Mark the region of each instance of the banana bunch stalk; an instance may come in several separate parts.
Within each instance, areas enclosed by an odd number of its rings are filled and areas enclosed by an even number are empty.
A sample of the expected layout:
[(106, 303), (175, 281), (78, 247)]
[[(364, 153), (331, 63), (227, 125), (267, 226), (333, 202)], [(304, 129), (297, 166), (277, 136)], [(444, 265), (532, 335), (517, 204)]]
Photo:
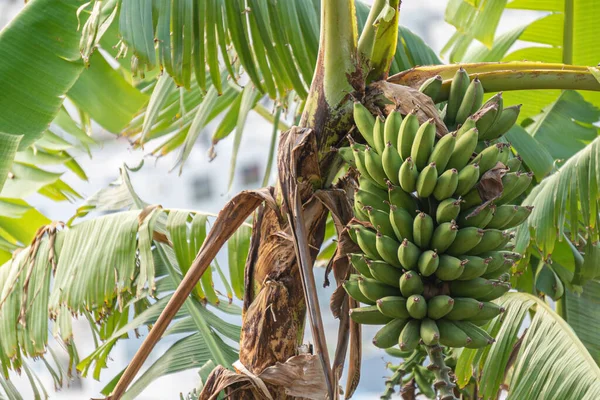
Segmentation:
[(402, 351), (393, 347), (386, 350), (387, 354), (394, 357), (402, 358), (403, 362), (398, 365), (388, 363), (387, 368), (393, 371), (393, 375), (386, 381), (386, 388), (380, 399), (391, 399), (396, 386), (401, 386), (400, 393), (402, 394), (408, 391), (417, 393), (429, 398), (435, 398), (435, 389), (434, 391), (435, 375), (431, 370), (423, 366), (423, 364), (427, 356), (427, 352), (423, 348), (418, 348), (413, 351)]
[[(411, 352), (421, 345), (480, 349), (495, 341), (481, 326), (505, 310), (492, 302), (511, 288), (509, 271), (521, 255), (511, 252), (512, 229), (525, 221), (533, 209), (511, 203), (527, 191), (533, 174), (521, 171), (521, 158), (513, 155), (509, 144), (500, 138), (516, 123), (520, 106), (503, 107), (502, 94), (497, 94), (484, 103), (482, 83), (461, 69), (456, 74), (451, 85), (449, 100), (440, 113), (451, 133), (438, 138), (433, 120), (420, 123), (414, 111), (405, 115), (393, 110), (385, 119), (375, 116), (358, 101), (354, 107), (354, 120), (366, 144), (354, 143), (338, 153), (360, 173), (359, 188), (355, 194), (355, 218), (348, 227), (350, 235), (362, 252), (348, 256), (356, 272), (344, 284), (347, 293), (364, 305), (350, 311), (351, 318), (358, 323), (382, 326), (373, 339), (375, 346), (387, 349), (397, 345), (402, 352)], [(421, 90), (435, 100), (442, 81), (437, 77), (425, 82)], [(492, 180), (497, 189), (489, 191)]]

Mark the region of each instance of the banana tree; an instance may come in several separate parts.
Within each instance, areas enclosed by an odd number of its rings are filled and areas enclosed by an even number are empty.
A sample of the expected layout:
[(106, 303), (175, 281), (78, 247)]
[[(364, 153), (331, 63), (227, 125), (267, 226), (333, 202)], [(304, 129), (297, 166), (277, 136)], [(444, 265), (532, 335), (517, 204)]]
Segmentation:
[[(37, 173), (28, 191), (19, 191), (23, 167), (43, 162), (39, 154), (68, 149), (47, 147), (55, 125), (85, 145), (91, 144), (85, 132), (92, 120), (159, 156), (178, 150), (176, 167), (181, 171), (205, 125), (222, 115), (212, 137), (214, 146), (235, 131), (230, 182), (248, 114), (253, 111), (273, 122), (273, 139), (269, 158), (277, 160), (275, 185), (236, 195), (217, 216), (145, 204), (132, 190), (127, 167), (117, 183), (89, 198), (65, 226), (40, 217), (34, 224), (43, 228), (22, 236), (2, 226), (11, 258), (0, 270), (0, 361), (4, 371), (0, 381), (9, 398), (20, 398), (7, 379), (9, 368), (32, 373), (26, 359), (53, 353), (48, 344), (48, 318), (78, 371), (98, 378), (114, 345), (134, 328), (153, 326), (131, 364), (103, 390), (111, 399), (134, 398), (148, 381), (161, 374), (202, 366), (202, 399), (226, 392), (241, 398), (339, 398), (344, 366), (348, 357), (345, 397), (351, 397), (360, 382), (361, 326), (347, 315), (359, 305), (342, 287), (353, 271), (346, 254), (356, 250), (346, 227), (355, 215), (354, 200), (358, 168), (344, 166), (341, 149), (352, 143), (370, 143), (353, 112), (356, 103), (364, 105), (370, 116), (414, 115), (421, 125), (430, 119), (440, 138), (456, 127), (447, 120), (456, 73), (465, 70), (485, 93), (504, 91), (504, 102), (524, 103), (518, 122), (507, 134), (511, 154), (518, 155), (539, 184), (521, 199), (523, 206), (535, 206), (527, 223), (516, 230), (515, 250), (525, 255), (513, 269), (512, 283), (521, 293), (508, 293), (496, 302), (507, 311), (484, 326), (497, 341), (484, 349), (447, 350), (445, 360), (439, 347), (428, 347), (432, 370), (423, 369), (424, 350), (409, 354), (388, 351), (405, 358), (386, 385), (386, 397), (400, 384), (406, 397), (419, 393), (449, 399), (459, 395), (494, 398), (506, 387), (514, 398), (566, 398), (596, 398), (600, 390), (600, 371), (594, 360), (599, 342), (582, 321), (597, 294), (597, 141), (596, 137), (598, 73), (586, 41), (594, 35), (594, 6), (582, 0), (548, 5), (552, 19), (561, 19), (564, 32), (541, 30), (545, 20), (494, 39), (495, 29), (507, 2), (450, 0), (445, 17), (458, 29), (447, 47), (454, 48), (450, 59), (469, 63), (444, 65), (416, 35), (399, 26), (399, 1), (376, 0), (372, 7), (348, 0), (305, 2), (187, 0), (63, 2), (33, 0), (0, 35), (0, 83), (11, 90), (0, 101), (6, 111), (0, 119), (3, 176), (9, 176), (0, 195), (12, 199), (36, 192), (65, 193), (64, 186)], [(313, 271), (316, 258), (325, 258), (336, 279), (330, 308), (339, 322), (338, 341), (332, 361), (329, 357)], [(85, 315), (102, 344), (81, 361), (71, 339), (70, 314)], [(553, 56), (526, 57), (553, 63), (499, 62), (517, 39), (533, 39), (552, 45)], [(130, 386), (157, 341), (166, 334), (192, 333), (171, 347), (158, 362)], [(243, 302), (239, 311), (212, 288), (213, 270), (226, 285), (229, 299), (235, 295)], [(212, 260), (227, 241), (229, 250), (229, 280)], [(43, 53), (24, 33), (32, 26), (50, 42)], [(220, 319), (217, 312), (241, 313), (241, 330)], [(301, 348), (307, 314), (315, 352)], [(82, 117), (77, 119), (60, 105), (65, 95)], [(78, 218), (97, 211), (121, 212), (80, 222)], [(510, 8), (539, 8), (530, 1), (513, 1)], [(424, 93), (432, 82), (440, 85), (432, 98)], [(223, 336), (240, 342), (238, 351), (222, 341)], [(42, 64), (54, 73), (50, 82), (40, 73)], [(556, 314), (543, 299), (559, 299)], [(528, 312), (532, 318), (525, 333), (519, 331)], [(178, 356), (195, 354), (184, 366), (177, 363)], [(337, 246), (323, 246), (325, 238), (338, 237)], [(31, 88), (10, 86), (11, 81), (31, 82)], [(37, 89), (43, 95), (33, 103), (28, 96)], [(567, 142), (558, 126), (574, 134)], [(14, 217), (5, 225), (22, 227)], [(46, 361), (57, 382), (63, 380)], [(207, 233), (206, 218), (215, 219)], [(474, 39), (489, 47), (471, 46)], [(120, 61), (116, 70), (107, 61)]]

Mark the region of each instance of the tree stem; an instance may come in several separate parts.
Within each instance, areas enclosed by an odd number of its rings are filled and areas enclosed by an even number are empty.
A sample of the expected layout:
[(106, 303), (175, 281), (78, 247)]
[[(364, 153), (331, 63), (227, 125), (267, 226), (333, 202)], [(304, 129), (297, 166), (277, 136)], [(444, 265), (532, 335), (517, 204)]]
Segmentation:
[(549, 89), (563, 89), (600, 91), (600, 83), (597, 77), (599, 72), (595, 67), (579, 66), (560, 64), (550, 64), (535, 62), (519, 62), (495, 63), (473, 63), (436, 66), (416, 67), (390, 77), (387, 82), (413, 87), (418, 89), (422, 83), (433, 76), (440, 75), (444, 81), (438, 101), (446, 100), (449, 93), (449, 89), (452, 77), (458, 68), (463, 67), (472, 77), (477, 76), (480, 80), (486, 92), (518, 90)]
[(454, 395), (453, 389), (455, 385), (451, 380), (449, 376), (450, 368), (445, 365), (442, 348), (438, 345), (434, 346), (426, 346), (431, 363), (428, 368), (433, 371), (436, 378), (434, 386), (439, 395), (440, 400), (458, 400)]
[(358, 71), (356, 62), (357, 54), (357, 24), (354, 0), (321, 0), (321, 18), (320, 49), (313, 83), (319, 81), (319, 64), (323, 63), (323, 86), (326, 102), (331, 107), (337, 107), (348, 93), (353, 92), (353, 87), (350, 82), (350, 77)]
[(564, 20), (563, 43), (563, 53), (562, 62), (566, 64), (573, 64), (573, 40), (574, 18), (574, 7), (573, 0), (565, 0), (564, 13)]

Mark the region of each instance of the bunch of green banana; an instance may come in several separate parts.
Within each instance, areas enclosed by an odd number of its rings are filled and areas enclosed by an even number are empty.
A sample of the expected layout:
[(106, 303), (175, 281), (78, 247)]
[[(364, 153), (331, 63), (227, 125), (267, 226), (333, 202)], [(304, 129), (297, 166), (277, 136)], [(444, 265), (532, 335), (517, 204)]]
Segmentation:
[[(347, 226), (350, 235), (362, 252), (348, 256), (355, 272), (343, 286), (349, 295), (364, 305), (350, 311), (351, 318), (358, 323), (383, 325), (372, 340), (376, 346), (387, 349), (397, 345), (402, 352), (415, 351), (420, 345), (477, 348), (486, 346), (495, 341), (481, 326), (504, 311), (492, 301), (510, 290), (509, 273), (519, 255), (510, 251), (513, 235), (509, 230), (524, 222), (533, 208), (509, 203), (525, 192), (531, 181), (531, 174), (521, 171), (521, 158), (513, 155), (506, 141), (497, 141), (516, 121), (520, 107), (503, 107), (501, 93), (483, 103), (483, 86), (477, 78), (471, 80), (466, 72), (460, 69), (451, 83), (449, 100), (441, 113), (447, 126), (456, 130), (439, 138), (433, 119), (420, 123), (415, 111), (406, 115), (394, 110), (386, 119), (374, 116), (360, 103), (354, 103), (354, 120), (367, 145), (355, 143), (339, 153), (359, 174), (359, 189), (355, 195), (355, 220)], [(507, 172), (502, 178), (502, 194), (484, 204), (479, 194), (479, 186), (488, 171), (497, 169)], [(425, 83), (421, 89), (435, 100), (441, 87), (441, 79), (435, 78)], [(540, 283), (551, 281), (546, 267), (540, 269)], [(540, 286), (540, 291), (549, 292), (553, 285)]]

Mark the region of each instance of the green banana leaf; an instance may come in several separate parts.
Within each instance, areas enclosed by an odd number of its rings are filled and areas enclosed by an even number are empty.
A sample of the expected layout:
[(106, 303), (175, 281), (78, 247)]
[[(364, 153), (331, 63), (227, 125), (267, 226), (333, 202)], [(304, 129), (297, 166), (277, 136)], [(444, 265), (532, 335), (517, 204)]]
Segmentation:
[(76, 12), (83, 1), (77, 0), (69, 0), (57, 2), (52, 0), (32, 0), (0, 33), (0, 110), (0, 132), (15, 135), (23, 135), (19, 144), (19, 150), (24, 149), (41, 136), (61, 107), (64, 95), (76, 81), (83, 68), (79, 52), (80, 34), (77, 29), (78, 23)]

